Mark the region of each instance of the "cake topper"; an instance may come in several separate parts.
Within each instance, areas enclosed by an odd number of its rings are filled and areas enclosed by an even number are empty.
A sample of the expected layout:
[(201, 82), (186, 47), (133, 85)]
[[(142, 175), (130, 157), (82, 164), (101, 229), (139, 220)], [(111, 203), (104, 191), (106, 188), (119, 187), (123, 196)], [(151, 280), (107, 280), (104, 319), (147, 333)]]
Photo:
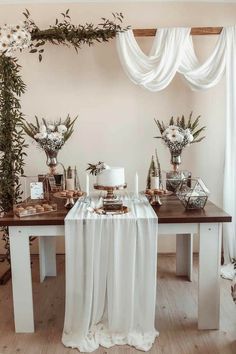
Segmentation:
[(96, 176), (102, 172), (103, 170), (111, 168), (103, 162), (100, 161), (96, 164), (92, 164), (88, 163), (89, 167), (85, 170), (88, 171), (89, 171), (89, 173), (95, 176)]

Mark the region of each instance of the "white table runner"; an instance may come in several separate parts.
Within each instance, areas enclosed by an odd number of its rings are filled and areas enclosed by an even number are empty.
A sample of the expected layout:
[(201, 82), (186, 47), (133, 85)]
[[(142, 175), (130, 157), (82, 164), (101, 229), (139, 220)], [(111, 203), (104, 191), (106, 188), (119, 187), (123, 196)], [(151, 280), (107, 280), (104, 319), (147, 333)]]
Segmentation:
[[(108, 215), (98, 215), (87, 210), (88, 204), (77, 202), (73, 209), (69, 212), (65, 220), (66, 266), (66, 305), (64, 329), (62, 339), (63, 344), (68, 347), (77, 348), (82, 352), (90, 352), (96, 350), (101, 345), (108, 348), (114, 345), (128, 344), (141, 350), (148, 351), (151, 347), (158, 333), (155, 328), (156, 278), (158, 221), (155, 213), (143, 195), (139, 199), (133, 200), (125, 196), (124, 203), (131, 210), (128, 214), (112, 216)], [(93, 198), (92, 202), (97, 204), (99, 200)]]

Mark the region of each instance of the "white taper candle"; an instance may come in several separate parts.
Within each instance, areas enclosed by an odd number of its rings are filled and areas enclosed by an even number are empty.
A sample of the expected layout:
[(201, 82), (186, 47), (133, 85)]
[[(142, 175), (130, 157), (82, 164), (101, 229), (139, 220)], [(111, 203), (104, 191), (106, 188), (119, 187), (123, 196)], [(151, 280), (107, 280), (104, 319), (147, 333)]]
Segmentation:
[(67, 179), (66, 180), (66, 189), (69, 190), (74, 190), (75, 188), (74, 178), (69, 178)]
[(89, 194), (89, 176), (90, 175), (86, 174), (86, 191), (87, 197)]
[(139, 193), (139, 179), (138, 174), (136, 171), (135, 178), (135, 193), (137, 197)]

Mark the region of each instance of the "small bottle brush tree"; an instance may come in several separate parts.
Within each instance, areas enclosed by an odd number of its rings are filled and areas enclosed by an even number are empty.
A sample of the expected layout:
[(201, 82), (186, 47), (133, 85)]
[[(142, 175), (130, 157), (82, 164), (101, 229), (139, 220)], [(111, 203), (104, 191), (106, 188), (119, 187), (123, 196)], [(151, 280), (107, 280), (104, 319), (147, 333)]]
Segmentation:
[(155, 154), (156, 162), (155, 162), (153, 154), (152, 157), (150, 165), (148, 172), (147, 180), (147, 184), (146, 188), (149, 189), (151, 188), (151, 177), (159, 177), (159, 183), (161, 187), (162, 185), (162, 177), (161, 168), (157, 152), (157, 150), (155, 150)]

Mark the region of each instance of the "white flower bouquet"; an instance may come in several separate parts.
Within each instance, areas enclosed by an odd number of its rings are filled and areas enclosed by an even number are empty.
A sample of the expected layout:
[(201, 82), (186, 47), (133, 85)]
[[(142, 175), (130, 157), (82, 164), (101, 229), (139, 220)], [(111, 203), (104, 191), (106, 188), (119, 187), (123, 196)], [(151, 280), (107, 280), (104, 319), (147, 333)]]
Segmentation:
[(198, 128), (200, 116), (198, 116), (193, 122), (192, 115), (192, 111), (187, 121), (183, 115), (181, 119), (179, 117), (175, 120), (172, 116), (169, 123), (167, 126), (161, 121), (154, 119), (157, 125), (161, 134), (161, 136), (154, 137), (161, 139), (164, 143), (169, 149), (172, 155), (176, 156), (180, 155), (183, 149), (191, 144), (199, 142), (203, 140), (206, 136), (199, 137), (205, 128), (205, 127)]
[(29, 123), (24, 123), (24, 130), (26, 133), (28, 135), (37, 142), (40, 147), (47, 153), (54, 152), (58, 152), (69, 138), (72, 134), (74, 130), (74, 125), (77, 118), (71, 120), (69, 114), (63, 123), (60, 118), (60, 120), (53, 123), (49, 123), (43, 118), (41, 125), (38, 118), (36, 116), (36, 125)]
[(22, 25), (5, 25), (1, 27), (0, 28), (0, 55), (12, 56), (14, 51), (19, 50), (30, 47), (31, 41), (31, 36), (30, 32), (28, 28), (25, 24), (20, 24)]

